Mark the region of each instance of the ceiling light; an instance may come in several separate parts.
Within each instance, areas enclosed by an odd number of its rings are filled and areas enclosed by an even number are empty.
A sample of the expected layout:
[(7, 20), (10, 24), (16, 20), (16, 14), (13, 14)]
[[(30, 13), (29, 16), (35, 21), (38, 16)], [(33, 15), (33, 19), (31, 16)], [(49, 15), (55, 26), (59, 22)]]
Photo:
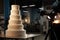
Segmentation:
[(29, 6), (27, 6), (22, 6), (22, 8), (25, 8)]
[(29, 7), (34, 7), (36, 5), (29, 5)]
[(27, 11), (22, 11), (25, 12), (29, 12)]

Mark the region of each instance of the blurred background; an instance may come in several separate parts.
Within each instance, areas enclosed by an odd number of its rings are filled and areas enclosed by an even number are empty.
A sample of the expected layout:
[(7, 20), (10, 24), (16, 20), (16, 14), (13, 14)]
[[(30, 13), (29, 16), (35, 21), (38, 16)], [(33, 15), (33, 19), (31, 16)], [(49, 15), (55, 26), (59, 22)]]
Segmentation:
[[(27, 33), (36, 33), (47, 34), (48, 33), (50, 37), (50, 40), (57, 40), (55, 38), (57, 37), (58, 40), (60, 39), (59, 37), (60, 35), (59, 31), (60, 33), (59, 29), (60, 31), (60, 24), (59, 23), (57, 24), (53, 21), (57, 19), (58, 20), (60, 20), (60, 0), (0, 0), (0, 24), (1, 30), (7, 30), (7, 27), (10, 13), (11, 7), (11, 5), (16, 4), (16, 5), (20, 5), (20, 9), (22, 18), (22, 21), (24, 25), (25, 30), (26, 28)], [(49, 34), (48, 32), (49, 29)], [(54, 36), (57, 35), (56, 37)], [(50, 31), (50, 29), (51, 29), (51, 30)], [(52, 29), (53, 29), (53, 30), (52, 31)], [(55, 33), (55, 34), (54, 35), (54, 33)]]

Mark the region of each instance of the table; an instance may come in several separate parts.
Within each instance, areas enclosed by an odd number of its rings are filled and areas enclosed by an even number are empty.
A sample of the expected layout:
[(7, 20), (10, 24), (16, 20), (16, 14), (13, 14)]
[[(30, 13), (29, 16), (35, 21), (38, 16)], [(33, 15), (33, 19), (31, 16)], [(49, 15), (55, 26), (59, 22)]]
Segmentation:
[(41, 35), (42, 34), (27, 34), (27, 37), (23, 38), (17, 37), (12, 37), (0, 36), (1, 39), (6, 40), (29, 40), (30, 37), (32, 40), (36, 39), (34, 38), (37, 37)]

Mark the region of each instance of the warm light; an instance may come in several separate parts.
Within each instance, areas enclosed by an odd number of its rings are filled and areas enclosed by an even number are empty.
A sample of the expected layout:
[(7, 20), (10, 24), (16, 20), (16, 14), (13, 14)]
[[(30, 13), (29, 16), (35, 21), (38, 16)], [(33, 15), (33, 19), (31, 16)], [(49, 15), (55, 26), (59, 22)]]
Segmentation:
[(25, 23), (29, 24), (30, 23), (30, 19), (29, 18), (25, 18)]
[(25, 18), (25, 22), (28, 22), (27, 18), (26, 20)]
[(60, 20), (54, 20), (53, 23), (57, 23), (56, 24), (60, 23)]
[(57, 18), (57, 16), (53, 17), (56, 18)]
[(59, 20), (60, 20), (60, 13), (56, 13), (58, 14), (54, 16), (54, 19)]
[(58, 14), (55, 16), (54, 15), (54, 19), (53, 23), (57, 24), (60, 23), (60, 13), (56, 13)]

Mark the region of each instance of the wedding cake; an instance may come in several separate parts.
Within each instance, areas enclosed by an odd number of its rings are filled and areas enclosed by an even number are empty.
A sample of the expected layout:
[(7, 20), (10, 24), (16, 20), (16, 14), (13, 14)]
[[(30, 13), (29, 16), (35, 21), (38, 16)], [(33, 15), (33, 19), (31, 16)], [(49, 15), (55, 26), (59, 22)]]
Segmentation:
[(25, 37), (28, 36), (26, 34), (26, 30), (24, 30), (24, 25), (22, 23), (20, 11), (19, 9), (20, 9), (19, 5), (12, 5), (11, 8), (10, 14), (11, 12), (10, 17), (8, 27), (8, 29), (6, 31), (6, 36), (9, 37), (22, 37), (20, 38)]

